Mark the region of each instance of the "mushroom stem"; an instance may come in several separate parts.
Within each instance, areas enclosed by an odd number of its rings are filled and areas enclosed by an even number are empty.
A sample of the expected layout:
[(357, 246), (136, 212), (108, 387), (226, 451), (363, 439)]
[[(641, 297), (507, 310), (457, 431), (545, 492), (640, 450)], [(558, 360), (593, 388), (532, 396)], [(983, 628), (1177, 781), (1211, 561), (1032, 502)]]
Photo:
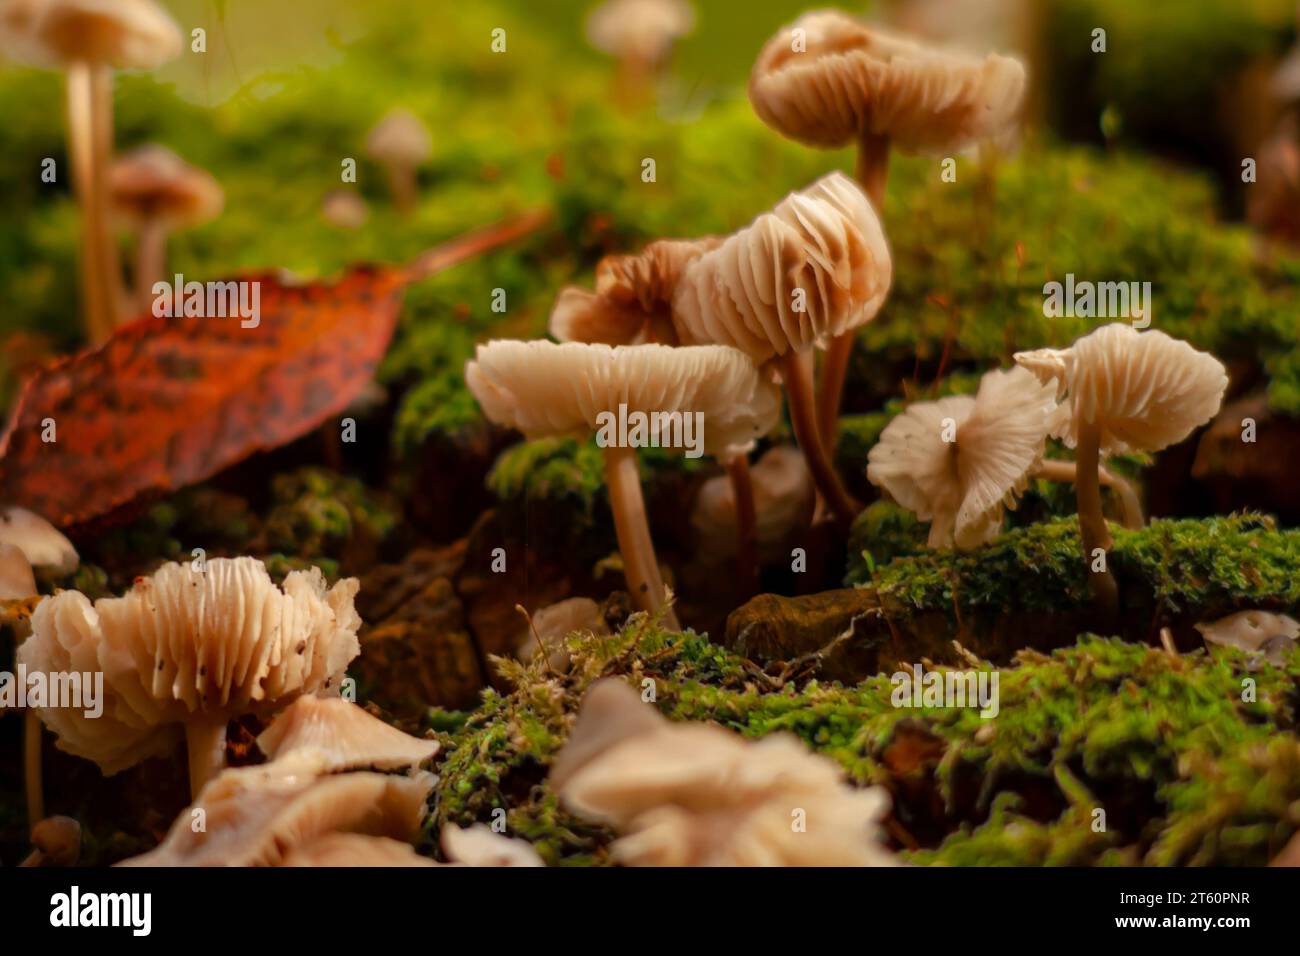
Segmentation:
[(643, 610), (654, 613), (663, 608), (663, 624), (671, 630), (679, 630), (680, 626), (672, 607), (664, 607), (666, 592), (660, 573), (647, 521), (635, 449), (610, 445), (604, 448), (605, 475), (626, 581), (634, 603)]
[(135, 298), (136, 307), (146, 312), (150, 311), (154, 284), (163, 278), (166, 261), (167, 231), (166, 225), (161, 218), (151, 218), (146, 221), (139, 230), (134, 268)]
[[(817, 420), (823, 444), (828, 448), (833, 448), (843, 389), (854, 342), (854, 332), (850, 331), (833, 338), (825, 352), (818, 392)], [(866, 132), (860, 137), (856, 163), (855, 176), (874, 207), (878, 215), (882, 214), (888, 171), (890, 137)]]
[(815, 416), (811, 376), (798, 353), (791, 351), (780, 357), (779, 361), (796, 440), (808, 464), (813, 481), (843, 531), (847, 532), (860, 507), (847, 493), (828, 458)]
[(415, 166), (404, 163), (390, 162), (387, 167), (387, 177), (395, 208), (403, 216), (409, 215), (417, 205), (418, 192)]
[(225, 767), (225, 754), (227, 723), (225, 717), (194, 717), (185, 726), (191, 795), (195, 799), (205, 784)]
[(753, 488), (747, 454), (739, 453), (730, 457), (725, 465), (732, 488), (735, 508), (737, 533), (736, 571), (741, 600), (746, 600), (757, 591), (758, 575), (756, 509)]
[(1093, 570), (1094, 552), (1099, 549), (1104, 553), (1110, 550), (1112, 539), (1102, 511), (1100, 488), (1100, 429), (1096, 423), (1089, 423), (1079, 427), (1076, 455), (1077, 472), (1075, 481), (1078, 515), (1084, 562), (1088, 572), (1089, 586), (1098, 610), (1106, 621), (1113, 620), (1118, 611), (1118, 594), (1117, 585), (1107, 564), (1100, 570)]
[(69, 146), (73, 179), (81, 215), (80, 259), (83, 305), (87, 336), (92, 345), (100, 343), (111, 334), (116, 320), (109, 275), (113, 249), (108, 227), (107, 196), (104, 187), (105, 169), (98, 154), (104, 119), (97, 114), (102, 112), (102, 89), (106, 86), (105, 68), (78, 61), (67, 68), (67, 111)]
[(34, 709), (28, 708), (24, 715), (24, 762), (25, 790), (29, 825), (34, 826), (45, 817), (43, 794), (42, 739), (42, 725), (38, 715)]
[[(1121, 522), (1127, 529), (1141, 529), (1145, 523), (1140, 501), (1136, 491), (1132, 484), (1122, 477), (1110, 471), (1103, 466), (1098, 469), (1100, 486), (1110, 489), (1118, 498), (1121, 515)], [(1075, 462), (1057, 460), (1042, 460), (1035, 471), (1035, 477), (1051, 481), (1076, 483), (1077, 467)]]

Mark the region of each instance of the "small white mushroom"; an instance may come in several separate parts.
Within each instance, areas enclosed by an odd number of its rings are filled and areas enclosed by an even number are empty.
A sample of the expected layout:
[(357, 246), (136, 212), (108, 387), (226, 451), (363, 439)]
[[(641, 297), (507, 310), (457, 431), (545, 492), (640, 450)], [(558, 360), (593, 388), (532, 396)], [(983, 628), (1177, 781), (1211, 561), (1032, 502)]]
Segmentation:
[(928, 546), (970, 549), (991, 541), (1001, 530), (1004, 507), (1013, 507), (1042, 457), (1056, 406), (1054, 385), (1041, 383), (1023, 368), (985, 373), (976, 396), (949, 396), (933, 402), (915, 402), (890, 422), (869, 454), (868, 478), (921, 520), (931, 522)]
[(690, 33), (694, 26), (694, 11), (688, 0), (607, 0), (589, 15), (586, 25), (587, 36), (592, 46), (618, 59), (620, 92), (631, 99), (636, 97), (668, 57), (676, 40)]
[(0, 541), (0, 600), (22, 600), (34, 596), (38, 593), (31, 563), (22, 549), (11, 543)]
[(382, 770), (393, 770), (414, 767), (433, 757), (439, 750), (438, 742), (413, 737), (372, 716), (356, 704), (338, 697), (328, 698), (306, 695), (297, 699), (275, 718), (257, 738), (258, 748), (272, 760), (297, 751), (317, 751), (324, 757), (326, 770), (330, 772), (367, 767)]
[(96, 762), (105, 774), (114, 774), (148, 757), (170, 753), (183, 733), (187, 743), (193, 793), (224, 764), (225, 730), (231, 717), (251, 713), (269, 715), (301, 695), (336, 692), (347, 665), (360, 652), (356, 631), (360, 621), (353, 606), (358, 580), (346, 579), (327, 589), (319, 570), (290, 572), (281, 589), (271, 581), (262, 562), (252, 558), (214, 559), (197, 571), (190, 563), (165, 565), (151, 577), (138, 579), (126, 596), (90, 602), (80, 591), (65, 591), (41, 602), (32, 618), (33, 634), (18, 650), (18, 660), (31, 671), (104, 673), (103, 714), (89, 716), (81, 707), (39, 707), (40, 717), (57, 736), (60, 749)]
[(56, 576), (63, 577), (75, 571), (79, 564), (79, 555), (69, 539), (44, 518), (33, 512), (20, 507), (11, 506), (0, 509), (0, 543), (14, 545), (22, 551), (33, 568), (46, 568)]
[(853, 866), (892, 865), (897, 861), (881, 843), (880, 822), (889, 809), (888, 795), (880, 788), (857, 789), (846, 784), (836, 763), (810, 751), (794, 737), (779, 733), (753, 742), (709, 723), (670, 723), (621, 680), (606, 679), (591, 686), (568, 742), (555, 761), (549, 783), (569, 811), (615, 828), (622, 835), (612, 846), (613, 859), (628, 865), (693, 866)]
[[(813, 512), (815, 490), (803, 455), (793, 446), (783, 445), (769, 449), (750, 470), (754, 492), (755, 536), (758, 555), (763, 562), (771, 561), (782, 554), (788, 554), (785, 547), (791, 535), (806, 526)], [(735, 555), (738, 537), (735, 483), (726, 476), (719, 476), (704, 482), (697, 496), (691, 520), (699, 556), (706, 563), (717, 564)]]
[(356, 230), (364, 226), (369, 217), (369, 207), (363, 198), (352, 190), (336, 189), (327, 194), (322, 201), (321, 212), (326, 221), (339, 229)]
[(1270, 663), (1277, 665), (1283, 664), (1285, 652), (1294, 646), (1300, 635), (1300, 623), (1289, 616), (1260, 610), (1245, 610), (1211, 622), (1199, 622), (1194, 626), (1208, 644), (1236, 648), (1249, 653), (1260, 654)]
[(564, 600), (542, 608), (530, 616), (530, 624), (516, 645), (516, 657), (525, 662), (535, 659), (544, 649), (547, 655), (547, 666), (553, 673), (565, 673), (572, 662), (565, 641), (570, 634), (581, 632), (602, 636), (609, 635), (608, 627), (597, 603), (589, 598), (577, 597)]
[(370, 130), (366, 142), (366, 153), (385, 168), (394, 203), (400, 214), (407, 215), (414, 209), (418, 196), (416, 174), (419, 166), (427, 162), (433, 154), (432, 137), (426, 125), (416, 116), (407, 110), (397, 109), (389, 113)]

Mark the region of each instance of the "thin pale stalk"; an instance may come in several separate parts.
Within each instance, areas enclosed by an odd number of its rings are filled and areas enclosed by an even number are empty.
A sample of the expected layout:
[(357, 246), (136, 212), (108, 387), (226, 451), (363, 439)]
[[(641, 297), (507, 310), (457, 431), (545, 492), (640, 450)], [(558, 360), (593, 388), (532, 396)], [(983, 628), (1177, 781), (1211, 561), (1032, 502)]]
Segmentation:
[(387, 169), (387, 176), (395, 207), (402, 216), (409, 216), (418, 203), (418, 187), (415, 167), (404, 163), (391, 163)]
[(1095, 425), (1080, 426), (1076, 451), (1077, 474), (1075, 483), (1082, 549), (1090, 589), (1099, 613), (1105, 622), (1114, 621), (1118, 612), (1118, 588), (1107, 562), (1102, 570), (1093, 570), (1094, 554), (1098, 549), (1107, 554), (1112, 546), (1112, 539), (1102, 511), (1100, 488), (1100, 429)]
[(223, 717), (194, 717), (185, 726), (191, 797), (196, 798), (202, 787), (225, 767), (225, 757), (227, 722)]
[(812, 382), (805, 365), (795, 352), (787, 352), (779, 361), (796, 440), (808, 464), (813, 481), (841, 529), (846, 533), (860, 508), (845, 490), (826, 453), (815, 417)]
[(671, 630), (679, 630), (680, 626), (672, 608), (666, 606), (666, 590), (661, 577), (647, 520), (635, 449), (609, 446), (604, 449), (605, 475), (627, 586), (634, 602), (642, 610), (653, 613), (663, 608), (663, 624)]
[(99, 344), (111, 334), (114, 320), (108, 306), (108, 297), (101, 250), (108, 240), (106, 223), (96, 187), (95, 133), (93, 68), (87, 63), (74, 63), (67, 68), (67, 115), (69, 152), (74, 190), (77, 197), (81, 223), (79, 261), (83, 313), (87, 338), (92, 345)]
[(127, 303), (110, 205), (109, 188), (109, 173), (114, 151), (113, 69), (103, 65), (91, 68), (92, 115), (94, 134), (93, 186), (103, 231), (102, 242), (99, 249), (110, 329), (115, 328), (123, 320)]
[(138, 236), (133, 278), (135, 286), (135, 308), (148, 314), (152, 307), (154, 284), (164, 279), (166, 263), (167, 229), (163, 220), (153, 218), (144, 222)]

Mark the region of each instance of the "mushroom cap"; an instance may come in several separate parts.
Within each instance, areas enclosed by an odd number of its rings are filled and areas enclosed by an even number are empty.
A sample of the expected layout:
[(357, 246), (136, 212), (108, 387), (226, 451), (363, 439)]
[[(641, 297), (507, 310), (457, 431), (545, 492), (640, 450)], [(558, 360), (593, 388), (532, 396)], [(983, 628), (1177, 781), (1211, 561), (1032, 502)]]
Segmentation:
[(38, 593), (32, 567), (23, 551), (15, 545), (0, 540), (0, 600), (22, 600), (33, 596)]
[[(766, 560), (782, 552), (791, 532), (807, 526), (815, 504), (815, 490), (803, 455), (793, 446), (783, 445), (770, 448), (750, 470), (754, 496), (757, 544), (760, 557)], [(733, 485), (728, 475), (718, 475), (705, 482), (698, 493), (691, 519), (696, 538), (698, 555), (707, 561), (716, 563), (734, 557), (737, 541), (737, 520)]]
[(1263, 653), (1270, 662), (1277, 664), (1283, 663), (1282, 647), (1300, 640), (1300, 622), (1286, 615), (1252, 609), (1235, 613), (1211, 622), (1196, 623), (1195, 628), (1207, 643), (1219, 646), (1234, 647), (1250, 653)]
[(466, 828), (448, 825), (442, 829), (441, 846), (449, 860), (472, 867), (541, 867), (545, 865), (542, 859), (527, 841), (510, 838), (492, 831), (489, 826), (479, 823)]
[[(775, 734), (754, 742), (709, 723), (669, 723), (622, 681), (606, 680), (592, 685), (569, 739), (554, 765), (550, 782), (567, 808), (588, 819), (607, 824), (626, 834), (613, 845), (614, 858), (630, 865), (868, 865), (892, 863), (892, 858), (877, 842), (878, 821), (888, 810), (888, 797), (881, 788), (858, 789), (845, 785), (835, 762), (811, 752), (790, 734)], [(806, 829), (798, 833), (791, 824), (796, 811), (804, 810)]]
[(673, 303), (673, 317), (682, 343), (714, 342), (739, 348), (759, 363), (777, 355), (825, 346), (830, 339), (870, 322), (880, 310), (892, 280), (892, 263), (880, 221), (860, 188), (838, 171), (789, 196), (777, 206), (690, 263), (679, 281)]
[(390, 112), (369, 131), (366, 141), (366, 154), (381, 162), (415, 166), (424, 163), (432, 156), (433, 150), (432, 138), (429, 129), (415, 114), (403, 109), (397, 109)]
[(109, 189), (115, 211), (124, 219), (137, 227), (150, 220), (160, 219), (173, 229), (195, 226), (215, 218), (223, 209), (224, 195), (215, 178), (205, 171), (186, 162), (164, 146), (153, 144), (136, 148), (117, 159), (109, 171)]
[(79, 61), (107, 65), (121, 70), (152, 69), (180, 54), (182, 46), (180, 30), (164, 8), (152, 0), (8, 0), (0, 9), (0, 50), (20, 61), (55, 68)]
[(19, 548), (33, 567), (48, 568), (60, 577), (72, 573), (79, 566), (79, 555), (70, 540), (45, 519), (36, 513), (20, 507), (10, 506), (0, 510), (0, 543), (7, 543)]
[(344, 229), (360, 229), (369, 218), (369, 208), (365, 200), (354, 191), (346, 189), (335, 189), (323, 197), (321, 210), (323, 216), (331, 225)]
[(438, 863), (417, 853), (410, 844), (389, 838), (342, 832), (326, 834), (306, 845), (294, 848), (284, 858), (280, 865), (284, 867), (359, 867), (368, 868), (385, 867), (437, 867)]
[(74, 866), (79, 858), (81, 846), (81, 827), (78, 821), (68, 816), (51, 816), (40, 821), (33, 827), (31, 835), (31, 844), (42, 853), (42, 866)]
[(589, 14), (586, 25), (587, 36), (593, 47), (611, 55), (634, 59), (647, 64), (655, 64), (664, 59), (676, 39), (690, 33), (695, 26), (694, 11), (688, 0), (608, 0)]
[(104, 674), (103, 715), (90, 719), (78, 708), (39, 708), (41, 719), (56, 733), (60, 749), (95, 761), (106, 775), (117, 772), (147, 757), (169, 753), (179, 739), (178, 728), (194, 717), (272, 712), (300, 695), (334, 690), (359, 648), (356, 630), (361, 622), (352, 604), (359, 585), (356, 579), (343, 579), (327, 591), (320, 570), (290, 572), (280, 590), (270, 579), (262, 562), (252, 558), (209, 559), (205, 571), (195, 571), (190, 563), (165, 565), (151, 577), (139, 579), (125, 596), (91, 602), (78, 591), (65, 591), (41, 602), (32, 618), (33, 635), (19, 647), (18, 657), (31, 671), (100, 671)]
[[(327, 833), (345, 832), (410, 841), (417, 837), (434, 777), (428, 773), (410, 777), (361, 772), (319, 777), (324, 766), (318, 753), (301, 752), (260, 766), (227, 769), (203, 787), (191, 809), (181, 812), (158, 848), (122, 863), (129, 866), (273, 866), (281, 864), (293, 848), (309, 845)], [(203, 810), (204, 828), (196, 832), (193, 822), (197, 810)]]
[(654, 344), (612, 347), (601, 344), (498, 340), (477, 346), (476, 358), (466, 364), (466, 383), (489, 419), (522, 432), (529, 439), (553, 436), (587, 436), (599, 428), (598, 416), (626, 405), (629, 413), (703, 413), (703, 451), (709, 455), (750, 445), (777, 425), (780, 408), (780, 392), (741, 351), (720, 346), (670, 347)]
[[(1042, 457), (1056, 408), (1054, 384), (1040, 382), (1023, 368), (985, 373), (975, 396), (950, 396), (937, 401), (912, 404), (889, 423), (868, 455), (868, 479), (886, 490), (896, 502), (930, 523), (929, 547), (974, 548), (995, 538), (1000, 530), (1004, 506), (1013, 506)], [(955, 440), (943, 440), (950, 429)]]
[[(865, 133), (888, 137), (903, 150), (929, 153), (961, 149), (980, 140), (1003, 137), (1014, 122), (1024, 94), (1026, 79), (1023, 65), (1014, 58), (992, 54), (982, 57), (926, 46), (867, 26), (846, 14), (829, 10), (807, 13), (772, 37), (760, 52), (749, 80), (749, 98), (759, 118), (782, 134), (812, 147), (841, 148)], [(805, 30), (804, 50), (796, 52), (794, 30)]]
[(549, 668), (559, 672), (567, 671), (570, 663), (569, 651), (564, 643), (566, 638), (576, 631), (608, 636), (608, 627), (598, 604), (590, 598), (574, 597), (543, 607), (531, 616), (531, 627), (527, 626), (517, 645), (516, 655), (521, 661), (530, 661), (540, 653), (539, 642), (547, 651)]
[(277, 759), (289, 753), (304, 750), (318, 751), (324, 758), (325, 769), (330, 772), (364, 767), (391, 770), (413, 767), (433, 757), (439, 750), (438, 742), (413, 737), (372, 716), (359, 706), (341, 698), (324, 698), (304, 694), (276, 717), (257, 739), (258, 746), (269, 759)]
[(1043, 350), (1015, 355), (1017, 363), (1031, 370), (1039, 379), (1056, 387), (1064, 397), (1070, 413), (1056, 424), (1052, 433), (1074, 448), (1081, 425), (1100, 425), (1102, 454), (1136, 451), (1155, 452), (1185, 439), (1197, 427), (1211, 420), (1219, 410), (1228, 382), (1225, 366), (1214, 357), (1155, 329), (1139, 332), (1126, 323), (1113, 323), (1094, 330), (1064, 350)]
[(671, 302), (678, 282), (687, 265), (700, 255), (720, 245), (722, 238), (709, 236), (694, 240), (660, 240), (650, 243), (640, 253), (604, 257), (597, 266), (595, 292), (577, 287), (565, 288), (558, 296), (550, 318), (550, 333), (560, 341), (598, 342), (615, 345), (657, 341), (676, 345), (676, 334), (671, 324)]

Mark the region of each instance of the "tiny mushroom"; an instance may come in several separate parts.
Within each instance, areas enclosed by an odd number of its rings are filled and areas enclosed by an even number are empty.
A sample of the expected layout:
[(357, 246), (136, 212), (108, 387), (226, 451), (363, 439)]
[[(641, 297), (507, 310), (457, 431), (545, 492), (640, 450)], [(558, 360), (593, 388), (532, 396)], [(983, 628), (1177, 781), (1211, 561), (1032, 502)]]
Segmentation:
[(42, 820), (33, 827), (31, 833), (32, 852), (19, 865), (23, 867), (70, 867), (76, 864), (80, 854), (81, 844), (81, 827), (77, 820), (66, 816), (53, 816)]
[(597, 603), (589, 598), (575, 597), (541, 608), (529, 618), (527, 630), (516, 647), (516, 657), (525, 662), (535, 659), (540, 653), (545, 652), (547, 666), (551, 671), (561, 673), (568, 670), (571, 662), (565, 639), (574, 632), (583, 632), (606, 637), (610, 631)]
[[(930, 47), (874, 29), (837, 10), (810, 12), (772, 36), (758, 56), (748, 84), (749, 99), (760, 119), (783, 135), (815, 148), (837, 148), (856, 142), (858, 146), (856, 177), (878, 212), (882, 212), (891, 142), (906, 151), (948, 155), (980, 141), (1004, 137), (1015, 122), (1025, 89), (1025, 70), (1017, 59), (992, 54), (982, 57)], [(823, 426), (838, 408), (853, 341), (851, 333), (838, 333), (827, 349), (819, 395)]]
[(336, 692), (347, 665), (360, 651), (356, 631), (360, 621), (352, 604), (359, 582), (346, 578), (327, 590), (319, 570), (290, 572), (281, 589), (272, 582), (261, 560), (214, 558), (199, 571), (191, 563), (166, 565), (150, 577), (140, 578), (125, 596), (91, 601), (78, 591), (65, 591), (42, 601), (32, 619), (33, 635), (19, 647), (17, 657), (31, 672), (95, 671), (104, 673), (101, 715), (74, 706), (37, 708), (42, 720), (57, 735), (60, 749), (95, 761), (106, 775), (116, 773), (146, 758), (171, 752), (182, 730), (187, 746), (193, 794), (224, 764), (227, 721), (243, 714), (269, 715), (301, 695)]
[(619, 59), (619, 90), (628, 99), (636, 99), (670, 54), (673, 44), (677, 39), (690, 33), (695, 23), (694, 11), (688, 0), (607, 0), (589, 15), (586, 25), (587, 39), (596, 48)]
[(14, 545), (22, 551), (33, 568), (47, 569), (55, 577), (63, 577), (75, 571), (79, 564), (79, 555), (69, 539), (46, 520), (35, 513), (23, 508), (12, 506), (0, 509), (0, 543)]
[(407, 215), (414, 209), (418, 196), (416, 175), (418, 167), (429, 160), (433, 152), (432, 137), (426, 125), (416, 116), (407, 110), (397, 109), (389, 113), (371, 129), (367, 136), (366, 153), (385, 168), (395, 206), (401, 215)]
[[(500, 341), (480, 345), (465, 371), (467, 385), (490, 420), (518, 430), (528, 439), (565, 435), (580, 437), (594, 433), (603, 450), (610, 503), (630, 594), (641, 609), (653, 612), (665, 606), (666, 594), (652, 544), (640, 483), (636, 448), (647, 445), (672, 447), (690, 454), (713, 454), (744, 448), (773, 428), (779, 414), (779, 394), (744, 354), (732, 348), (709, 346), (674, 348), (655, 344), (612, 347), (603, 344)], [(666, 607), (663, 620), (672, 629), (679, 627), (671, 607)]]
[[(307, 847), (327, 833), (346, 832), (410, 842), (418, 836), (426, 809), (426, 800), (434, 779), (430, 773), (407, 776), (360, 772), (321, 776), (327, 766), (320, 752), (300, 751), (266, 764), (224, 770), (204, 786), (191, 808), (181, 812), (160, 844), (153, 850), (120, 864), (127, 866), (278, 866), (298, 847)], [(192, 824), (201, 816), (205, 825), (200, 829)]]
[(971, 549), (994, 539), (1001, 529), (1004, 506), (1013, 506), (1041, 460), (1056, 404), (1054, 385), (1041, 383), (1023, 368), (985, 373), (975, 396), (957, 395), (911, 405), (888, 424), (868, 456), (868, 479), (923, 521), (930, 521), (929, 546)]
[(175, 23), (155, 0), (10, 0), (0, 4), (0, 49), (22, 61), (67, 71), (67, 102), (69, 149), (82, 219), (81, 274), (88, 337), (94, 345), (108, 337), (116, 326), (121, 294), (121, 278), (109, 214), (107, 180), (113, 141), (112, 71), (152, 69), (181, 52), (181, 35)]
[(435, 740), (423, 740), (409, 735), (372, 716), (359, 706), (342, 698), (325, 698), (304, 694), (275, 717), (257, 739), (258, 748), (272, 761), (295, 751), (307, 750), (318, 751), (323, 757), (327, 772), (368, 767), (383, 770), (394, 770), (416, 766), (433, 757), (440, 748)]
[(38, 593), (32, 566), (24, 551), (16, 545), (5, 541), (0, 541), (0, 600), (24, 600), (34, 596)]
[(216, 179), (204, 170), (187, 163), (170, 150), (160, 145), (145, 145), (122, 155), (112, 166), (109, 176), (109, 187), (114, 213), (136, 233), (137, 248), (133, 274), (135, 286), (135, 305), (146, 311), (152, 299), (152, 286), (166, 275), (166, 249), (169, 234), (208, 222), (220, 214), (224, 203), (224, 195)]
[(614, 860), (632, 866), (855, 866), (892, 865), (897, 861), (882, 844), (879, 825), (889, 809), (889, 797), (882, 788), (859, 789), (845, 783), (839, 767), (789, 734), (774, 734), (753, 742), (713, 724), (669, 722), (627, 684), (610, 677), (590, 687), (569, 739), (553, 764), (549, 785), (567, 809), (586, 819), (611, 826), (622, 835), (612, 846)]
[(1208, 644), (1219, 646), (1234, 647), (1247, 652), (1262, 655), (1267, 662), (1276, 665), (1283, 663), (1285, 653), (1295, 645), (1300, 636), (1300, 622), (1286, 615), (1258, 610), (1246, 610), (1229, 615), (1212, 622), (1201, 622), (1194, 626)]
[(443, 828), (441, 838), (441, 848), (450, 861), (472, 867), (540, 867), (545, 865), (541, 858), (529, 843), (523, 840), (509, 838), (494, 831), (484, 824), (475, 824), (467, 828), (448, 825)]
[(1100, 486), (1101, 456), (1130, 451), (1156, 452), (1187, 438), (1196, 428), (1211, 420), (1219, 410), (1228, 382), (1224, 365), (1215, 358), (1157, 330), (1140, 332), (1123, 322), (1100, 327), (1063, 350), (1044, 349), (1016, 354), (1015, 361), (1035, 374), (1042, 382), (1056, 386), (1064, 404), (1052, 433), (1076, 451), (1076, 490), (1083, 555), (1093, 595), (1102, 614), (1113, 615), (1118, 603), (1117, 586), (1103, 559), (1111, 544), (1111, 535), (1102, 512)]
[(364, 226), (369, 217), (369, 208), (365, 200), (353, 190), (336, 189), (329, 192), (322, 200), (321, 209), (322, 215), (327, 222), (340, 229), (355, 230)]
[(801, 192), (793, 193), (770, 211), (687, 265), (673, 298), (673, 318), (682, 343), (713, 342), (740, 348), (757, 363), (779, 362), (797, 442), (807, 461), (814, 482), (839, 523), (846, 529), (859, 508), (843, 487), (831, 463), (814, 403), (810, 370), (802, 356), (873, 319), (883, 303), (892, 278), (891, 258), (878, 218), (861, 191), (841, 173), (832, 173)]

